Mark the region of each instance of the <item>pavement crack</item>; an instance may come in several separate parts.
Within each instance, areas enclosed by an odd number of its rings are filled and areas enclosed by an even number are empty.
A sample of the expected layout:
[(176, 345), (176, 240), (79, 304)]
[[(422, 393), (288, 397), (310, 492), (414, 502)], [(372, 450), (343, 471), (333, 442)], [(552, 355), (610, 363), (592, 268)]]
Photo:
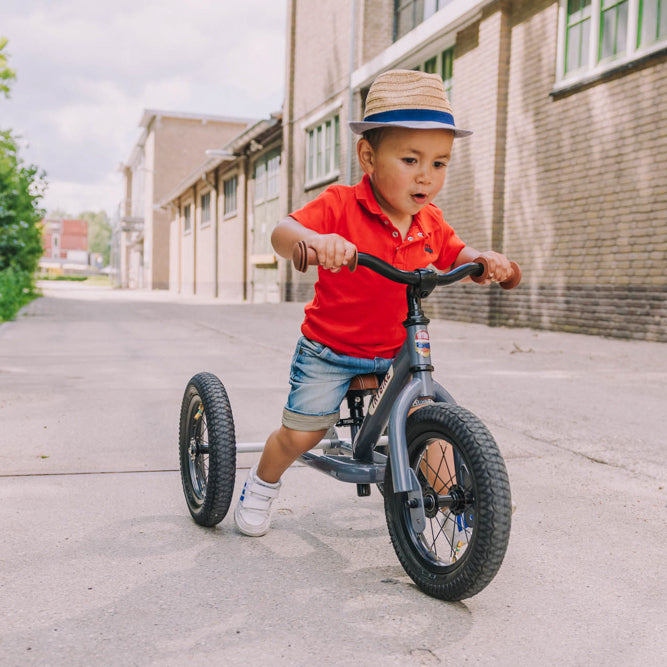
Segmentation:
[(584, 453), (561, 444), (558, 439), (549, 439), (537, 436), (525, 431), (518, 431), (521, 435), (534, 442), (553, 447), (558, 450), (564, 452), (580, 457), (593, 463), (601, 465), (635, 475), (644, 476), (653, 480), (660, 481), (660, 478), (645, 471), (641, 471), (628, 465), (617, 463)]
[(0, 478), (44, 477), (67, 476), (105, 475), (142, 474), (168, 473), (179, 472), (179, 468), (164, 468), (166, 469), (120, 470), (84, 471), (65, 471), (43, 472), (11, 473), (6, 473), (0, 474)]

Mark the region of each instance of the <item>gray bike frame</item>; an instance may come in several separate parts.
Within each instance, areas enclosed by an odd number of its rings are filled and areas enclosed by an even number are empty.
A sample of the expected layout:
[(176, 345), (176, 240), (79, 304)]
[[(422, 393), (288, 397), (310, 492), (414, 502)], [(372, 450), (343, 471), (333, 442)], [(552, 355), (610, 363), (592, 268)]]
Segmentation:
[(363, 422), (352, 444), (352, 457), (328, 455), (326, 451), (339, 450), (347, 444), (338, 440), (323, 441), (325, 453), (321, 454), (310, 451), (300, 457), (302, 462), (343, 481), (365, 484), (383, 482), (387, 458), (375, 450), (388, 423), (388, 445), (391, 464), (393, 488), (395, 493), (407, 493), (408, 505), (414, 530), (420, 534), (426, 526), (422, 490), (414, 470), (410, 467), (406, 435), (406, 424), (410, 409), (417, 399), (430, 398), (437, 402), (455, 403), (450, 394), (433, 379), (430, 352), (430, 343), (427, 326), (428, 321), (425, 317), (423, 323), (406, 325), (406, 338), (377, 392), (372, 398)]

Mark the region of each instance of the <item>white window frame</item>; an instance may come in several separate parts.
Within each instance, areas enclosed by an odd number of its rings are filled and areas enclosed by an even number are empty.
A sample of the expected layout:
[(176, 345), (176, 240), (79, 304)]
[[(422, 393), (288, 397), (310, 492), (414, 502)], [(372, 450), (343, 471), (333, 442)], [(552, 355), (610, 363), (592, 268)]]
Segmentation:
[(584, 67), (570, 72), (566, 72), (567, 23), (568, 19), (567, 8), (568, 4), (567, 0), (559, 0), (558, 41), (555, 92), (580, 84), (585, 84), (598, 78), (605, 73), (622, 68), (633, 62), (656, 52), (663, 50), (667, 47), (667, 37), (646, 45), (637, 45), (640, 0), (628, 0), (628, 19), (625, 52), (603, 60), (599, 60), (600, 30), (600, 20), (602, 0), (591, 0), (591, 15), (590, 38)]
[(273, 200), (278, 198), (280, 194), (280, 171), (281, 155), (280, 150), (276, 148), (268, 151), (255, 161), (254, 170), (254, 183), (255, 187), (254, 198), (254, 203), (259, 204)]
[(193, 202), (188, 202), (183, 205), (183, 234), (186, 235), (192, 233), (193, 223)]
[[(452, 44), (446, 48), (441, 49), (412, 68), (421, 71), (426, 71), (428, 64), (435, 60), (436, 62), (436, 69), (434, 73), (438, 74), (442, 78), (449, 101), (452, 102), (453, 92), (453, 68), (455, 57), (455, 45)], [(451, 58), (452, 71), (450, 78), (445, 78), (443, 67), (446, 53)]]
[(334, 110), (330, 110), (324, 115), (310, 122), (304, 126), (305, 134), (305, 184), (303, 188), (308, 189), (336, 180), (340, 175), (341, 132), (340, 109), (338, 105)]
[[(416, 28), (423, 22), (427, 20), (439, 11), (444, 9), (456, 0), (396, 0), (394, 3), (393, 15), (394, 27), (394, 42), (398, 40)], [(410, 27), (399, 35), (399, 13), (404, 10), (412, 10), (413, 15)]]
[[(238, 211), (238, 174), (235, 174), (223, 180), (223, 194), (224, 198), (223, 209), (223, 219), (231, 218), (236, 216)], [(233, 189), (233, 194), (230, 193)]]
[[(211, 203), (212, 199), (210, 190), (200, 193), (200, 207), (201, 211), (200, 215), (201, 225), (202, 227), (206, 227), (210, 226), (212, 219)], [(205, 213), (204, 200), (205, 197), (208, 197), (208, 206), (207, 217), (205, 217)]]
[[(353, 90), (359, 90), (370, 85), (379, 73), (397, 67), (415, 67), (422, 60), (428, 59), (423, 47), (428, 44), (428, 53), (437, 48), (443, 50), (454, 44), (456, 33), (466, 26), (470, 25), (481, 18), (483, 9), (491, 0), (455, 0), (431, 16), (412, 30), (351, 73), (350, 83)], [(447, 40), (436, 47), (436, 43), (444, 34)]]

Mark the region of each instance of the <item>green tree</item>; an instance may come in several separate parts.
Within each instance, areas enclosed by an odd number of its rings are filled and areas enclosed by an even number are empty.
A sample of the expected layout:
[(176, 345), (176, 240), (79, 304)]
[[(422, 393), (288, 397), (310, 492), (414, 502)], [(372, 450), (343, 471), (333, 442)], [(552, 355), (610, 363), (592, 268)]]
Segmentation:
[[(45, 212), (38, 206), (45, 187), (44, 174), (34, 165), (25, 165), (19, 156), (17, 143), (10, 130), (0, 130), (0, 321), (13, 318), (18, 309), (34, 297), (34, 276), (42, 251), (40, 222)], [(8, 69), (6, 56), (1, 53), (7, 43), (6, 38), (0, 38), (0, 91), (9, 98), (9, 84), (15, 77), (13, 71)]]
[(3, 37), (0, 37), (0, 91), (7, 99), (9, 96), (10, 88), (10, 84), (16, 77), (14, 70), (10, 69), (7, 64), (8, 54), (2, 53), (8, 42), (7, 38)]
[(109, 264), (110, 251), (111, 225), (106, 212), (102, 210), (98, 212), (89, 211), (85, 211), (79, 214), (78, 218), (88, 221), (88, 248), (90, 253), (102, 253), (105, 267)]

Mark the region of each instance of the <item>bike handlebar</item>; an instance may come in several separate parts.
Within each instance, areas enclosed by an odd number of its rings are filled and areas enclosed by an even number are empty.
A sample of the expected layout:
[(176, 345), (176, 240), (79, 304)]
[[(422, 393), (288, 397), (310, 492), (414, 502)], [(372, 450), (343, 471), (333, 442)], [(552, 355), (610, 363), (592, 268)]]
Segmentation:
[[(423, 272), (428, 271), (432, 274), (436, 274), (436, 284), (443, 285), (454, 283), (466, 277), (470, 277), (475, 282), (482, 282), (489, 278), (489, 270), (488, 261), (483, 257), (478, 257), (471, 263), (464, 264), (446, 273), (441, 273), (431, 270), (420, 269), (416, 271), (407, 271), (401, 270), (372, 255), (355, 251), (355, 255), (348, 265), (348, 269), (352, 272), (356, 270), (358, 265), (368, 268), (388, 279), (398, 283), (415, 286), (420, 284), (423, 278)], [(298, 241), (293, 248), (292, 260), (296, 270), (305, 273), (309, 265), (318, 265), (317, 255), (314, 249), (307, 246), (306, 241)], [(514, 262), (510, 262), (513, 272), (509, 279), (498, 284), (504, 289), (511, 289), (517, 286), (521, 280), (521, 268)]]

